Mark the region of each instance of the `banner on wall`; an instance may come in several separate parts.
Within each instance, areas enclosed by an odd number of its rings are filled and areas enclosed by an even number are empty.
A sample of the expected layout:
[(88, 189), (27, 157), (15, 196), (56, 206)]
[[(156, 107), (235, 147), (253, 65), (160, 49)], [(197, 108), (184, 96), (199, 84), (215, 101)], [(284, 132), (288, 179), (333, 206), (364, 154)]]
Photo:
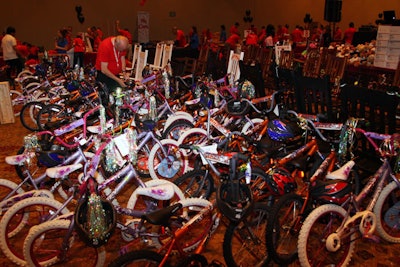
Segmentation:
[(141, 43), (148, 43), (149, 41), (149, 13), (147, 12), (139, 11), (137, 17), (138, 15), (138, 42)]

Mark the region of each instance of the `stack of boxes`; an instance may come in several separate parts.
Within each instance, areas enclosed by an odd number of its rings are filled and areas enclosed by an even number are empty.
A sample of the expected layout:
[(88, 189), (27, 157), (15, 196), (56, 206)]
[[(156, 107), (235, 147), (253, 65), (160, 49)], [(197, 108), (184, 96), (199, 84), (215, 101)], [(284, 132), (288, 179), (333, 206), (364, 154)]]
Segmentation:
[(381, 25), (378, 27), (377, 38), (374, 64), (374, 66), (383, 68), (392, 69), (396, 69), (398, 65), (399, 61), (400, 53), (400, 26)]

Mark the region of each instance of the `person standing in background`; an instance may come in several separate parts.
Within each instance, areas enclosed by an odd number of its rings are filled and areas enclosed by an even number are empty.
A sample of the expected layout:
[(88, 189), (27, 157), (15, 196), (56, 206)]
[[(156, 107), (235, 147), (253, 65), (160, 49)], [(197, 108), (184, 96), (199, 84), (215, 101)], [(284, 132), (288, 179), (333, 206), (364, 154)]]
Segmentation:
[(231, 26), (229, 33), (230, 35), (235, 34), (239, 35), (240, 36), (239, 30), (238, 28), (240, 24), (237, 22), (235, 22), (235, 24)]
[(75, 67), (77, 64), (79, 67), (83, 67), (84, 65), (84, 59), (85, 45), (80, 32), (73, 40), (74, 53), (74, 57), (73, 66)]
[(24, 66), (23, 61), (19, 58), (21, 57), (22, 58), (17, 48), (17, 40), (15, 37), (16, 31), (14, 27), (10, 26), (6, 29), (6, 33), (3, 37), (1, 41), (1, 45), (3, 54), (3, 59), (8, 67), (6, 71), (7, 79), (9, 79), (10, 83), (13, 84), (12, 73), (14, 71), (15, 71), (15, 75), (22, 71)]
[(225, 43), (225, 42), (227, 38), (226, 28), (224, 24), (220, 25), (220, 35), (219, 40), (221, 43)]
[(68, 42), (67, 35), (67, 31), (66, 29), (62, 29), (58, 31), (58, 36), (55, 41), (55, 49), (57, 54), (66, 54), (68, 49)]
[(356, 31), (353, 21), (349, 23), (349, 28), (347, 28), (344, 32), (343, 40), (345, 44), (350, 44), (351, 46), (353, 39), (354, 35)]
[(342, 42), (343, 38), (342, 40), (342, 31), (339, 26), (337, 26), (334, 33), (334, 41), (339, 43)]
[(178, 29), (175, 25), (175, 27), (173, 27), (172, 31), (175, 36), (175, 41), (174, 45), (177, 47), (182, 48), (186, 47), (187, 43), (186, 37), (183, 31), (183, 30)]

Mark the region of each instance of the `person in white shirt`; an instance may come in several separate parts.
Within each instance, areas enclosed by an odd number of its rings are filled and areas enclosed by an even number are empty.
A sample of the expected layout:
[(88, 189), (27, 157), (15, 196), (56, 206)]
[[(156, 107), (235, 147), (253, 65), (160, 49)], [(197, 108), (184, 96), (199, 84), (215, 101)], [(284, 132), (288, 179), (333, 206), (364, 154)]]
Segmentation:
[(14, 70), (15, 76), (16, 75), (23, 70), (24, 65), (22, 60), (20, 58), (19, 52), (17, 48), (17, 41), (15, 37), (16, 32), (15, 28), (10, 26), (6, 29), (6, 33), (4, 37), (2, 39), (1, 45), (3, 53), (3, 59), (8, 66), (7, 71), (6, 70), (7, 77), (11, 83), (13, 83), (12, 74)]

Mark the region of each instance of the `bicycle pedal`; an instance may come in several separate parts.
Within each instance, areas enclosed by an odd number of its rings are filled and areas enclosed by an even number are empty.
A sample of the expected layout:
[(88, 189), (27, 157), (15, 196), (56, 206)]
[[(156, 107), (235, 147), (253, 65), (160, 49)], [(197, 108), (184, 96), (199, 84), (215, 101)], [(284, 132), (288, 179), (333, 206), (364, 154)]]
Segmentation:
[(379, 236), (366, 234), (366, 235), (363, 236), (363, 239), (366, 239), (375, 243), (380, 243), (380, 239)]

